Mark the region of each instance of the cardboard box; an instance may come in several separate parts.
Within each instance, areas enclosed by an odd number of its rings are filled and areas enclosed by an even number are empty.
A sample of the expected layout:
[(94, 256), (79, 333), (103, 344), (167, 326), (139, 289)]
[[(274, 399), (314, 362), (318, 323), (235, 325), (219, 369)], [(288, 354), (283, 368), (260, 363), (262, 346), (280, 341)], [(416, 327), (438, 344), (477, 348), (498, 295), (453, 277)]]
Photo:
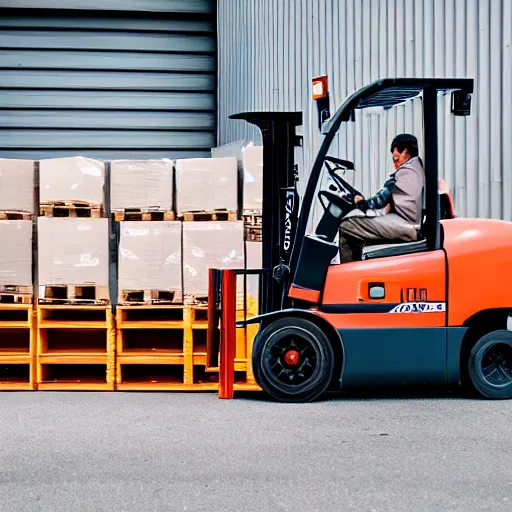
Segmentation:
[(111, 210), (131, 208), (149, 209), (153, 208), (166, 211), (170, 211), (172, 207), (173, 189), (173, 161), (166, 159), (158, 160), (115, 160), (111, 162), (111, 176), (110, 180), (111, 186)]
[(182, 292), (181, 239), (181, 222), (157, 221), (128, 221), (120, 223), (119, 264), (118, 269), (118, 288), (120, 297), (122, 291), (152, 290), (167, 291), (178, 291), (181, 298)]
[(208, 268), (225, 268), (244, 269), (244, 229), (243, 222), (225, 222), (209, 221), (207, 222), (183, 222), (183, 262), (184, 292), (185, 296), (208, 296)]
[(178, 213), (190, 211), (212, 211), (217, 209), (238, 210), (238, 174), (237, 159), (233, 156), (223, 158), (205, 158), (176, 160), (176, 193), (177, 203), (176, 208)]
[(104, 204), (105, 196), (105, 167), (103, 162), (84, 157), (71, 157), (40, 160), (40, 203), (49, 203), (58, 201), (67, 202), (85, 202), (96, 205)]
[(109, 220), (105, 218), (64, 218), (38, 217), (38, 285), (78, 285), (93, 284), (97, 286), (106, 287), (109, 283)]
[(35, 201), (35, 180), (34, 161), (30, 160), (8, 159), (0, 158), (0, 210), (9, 211), (21, 211), (34, 213)]
[(19, 286), (32, 286), (33, 282), (32, 275), (32, 255), (33, 225), (31, 220), (2, 220), (0, 223), (0, 286), (14, 285)]
[(261, 211), (263, 202), (263, 146), (247, 146), (243, 153), (243, 210), (254, 210)]

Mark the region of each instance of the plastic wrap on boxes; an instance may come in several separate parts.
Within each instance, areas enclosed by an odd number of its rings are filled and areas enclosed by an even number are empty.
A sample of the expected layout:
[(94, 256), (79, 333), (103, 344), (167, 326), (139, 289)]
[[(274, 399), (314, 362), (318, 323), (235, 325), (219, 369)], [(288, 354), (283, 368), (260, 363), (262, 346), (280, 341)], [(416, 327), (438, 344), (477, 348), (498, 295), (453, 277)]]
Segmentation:
[(170, 211), (172, 206), (173, 188), (173, 162), (167, 159), (155, 160), (115, 160), (111, 162), (111, 206), (112, 210), (131, 208), (155, 208), (166, 211)]
[(154, 290), (182, 292), (181, 247), (181, 222), (154, 221), (150, 222), (140, 221), (128, 221), (120, 223), (119, 264), (118, 271), (119, 291)]
[(247, 144), (246, 140), (238, 140), (217, 147), (211, 148), (211, 152), (212, 158), (232, 157), (236, 157), (241, 164), (243, 151)]
[[(262, 269), (262, 243), (258, 242), (246, 241), (246, 269)], [(248, 307), (254, 315), (257, 314), (257, 306), (259, 298), (259, 275), (248, 275), (246, 282), (247, 284), (246, 293), (248, 301)]]
[(84, 157), (71, 157), (40, 160), (40, 203), (65, 202), (85, 202), (96, 205), (104, 204), (105, 167), (103, 162)]
[(38, 217), (38, 285), (75, 285), (94, 284), (98, 286), (109, 286), (109, 245), (108, 218), (62, 218)]
[(35, 199), (34, 191), (35, 187), (34, 161), (30, 160), (8, 159), (0, 159), (0, 210), (8, 211), (10, 210), (34, 213)]
[(207, 222), (183, 222), (183, 260), (184, 292), (186, 296), (206, 296), (208, 292), (208, 268), (223, 268), (244, 269), (244, 231), (243, 222), (225, 222), (209, 221)]
[(32, 220), (2, 220), (0, 223), (0, 286), (14, 285), (19, 286), (32, 286)]
[(238, 210), (238, 172), (237, 161), (235, 157), (227, 157), (223, 158), (201, 158), (176, 160), (176, 188), (177, 212), (196, 211), (212, 211), (216, 209)]
[(263, 200), (263, 146), (247, 146), (243, 152), (243, 210), (254, 210), (261, 211)]

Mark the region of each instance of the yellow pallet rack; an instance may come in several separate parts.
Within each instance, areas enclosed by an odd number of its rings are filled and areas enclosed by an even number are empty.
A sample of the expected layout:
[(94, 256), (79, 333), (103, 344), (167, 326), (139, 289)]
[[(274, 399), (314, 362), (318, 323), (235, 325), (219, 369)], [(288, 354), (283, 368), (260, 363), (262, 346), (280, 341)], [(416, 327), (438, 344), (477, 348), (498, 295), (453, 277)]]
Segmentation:
[(39, 390), (114, 390), (115, 384), (115, 329), (111, 306), (53, 305), (39, 305), (37, 309), (37, 381)]
[(0, 304), (0, 391), (11, 390), (34, 390), (36, 385), (35, 370), (35, 348), (36, 340), (33, 304)]
[(206, 354), (207, 310), (206, 306), (184, 305), (141, 305), (139, 306), (118, 306), (116, 315), (117, 337), (117, 356), (116, 389), (124, 391), (140, 390), (166, 391), (214, 390), (218, 390), (218, 379), (216, 374), (209, 375), (205, 372)]

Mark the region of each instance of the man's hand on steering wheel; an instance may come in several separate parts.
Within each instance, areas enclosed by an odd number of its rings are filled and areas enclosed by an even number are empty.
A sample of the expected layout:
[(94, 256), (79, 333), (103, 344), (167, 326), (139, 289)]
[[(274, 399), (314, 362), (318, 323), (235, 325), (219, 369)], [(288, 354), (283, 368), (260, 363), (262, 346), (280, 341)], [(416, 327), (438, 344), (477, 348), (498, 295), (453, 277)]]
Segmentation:
[(354, 202), (357, 208), (363, 212), (363, 213), (367, 213), (368, 207), (367, 201), (364, 197), (360, 195), (356, 195), (355, 197), (354, 195)]

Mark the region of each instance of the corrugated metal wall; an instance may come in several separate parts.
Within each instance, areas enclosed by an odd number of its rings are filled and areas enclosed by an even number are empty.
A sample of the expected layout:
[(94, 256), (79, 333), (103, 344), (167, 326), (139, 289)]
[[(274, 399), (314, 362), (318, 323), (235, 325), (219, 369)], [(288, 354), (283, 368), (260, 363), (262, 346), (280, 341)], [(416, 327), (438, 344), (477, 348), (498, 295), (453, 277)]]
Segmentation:
[[(363, 85), (382, 77), (445, 77), (449, 76), (470, 77), (476, 79), (472, 116), (466, 119), (449, 115), (449, 97), (439, 98), (440, 116), (440, 170), (451, 186), (458, 212), (462, 215), (512, 219), (512, 0), (256, 0), (238, 1), (218, 0), (219, 64), (219, 107), (218, 144), (244, 138), (259, 138), (259, 134), (243, 121), (228, 120), (229, 114), (249, 110), (301, 110), (304, 114), (304, 160), (302, 184), (321, 142), (315, 107), (311, 99), (311, 77), (328, 74), (332, 111), (339, 107), (347, 96)], [(408, 107), (400, 106), (388, 112), (365, 112), (355, 124), (347, 125), (339, 138), (339, 155), (354, 159), (357, 168), (354, 182), (367, 193), (377, 188), (391, 168), (388, 147), (393, 135), (404, 130), (415, 132), (421, 140), (421, 105), (416, 101)]]
[(0, 157), (41, 158), (79, 154), (99, 158), (144, 158), (208, 156), (216, 136), (216, 33), (214, 0), (45, 0), (0, 0)]

